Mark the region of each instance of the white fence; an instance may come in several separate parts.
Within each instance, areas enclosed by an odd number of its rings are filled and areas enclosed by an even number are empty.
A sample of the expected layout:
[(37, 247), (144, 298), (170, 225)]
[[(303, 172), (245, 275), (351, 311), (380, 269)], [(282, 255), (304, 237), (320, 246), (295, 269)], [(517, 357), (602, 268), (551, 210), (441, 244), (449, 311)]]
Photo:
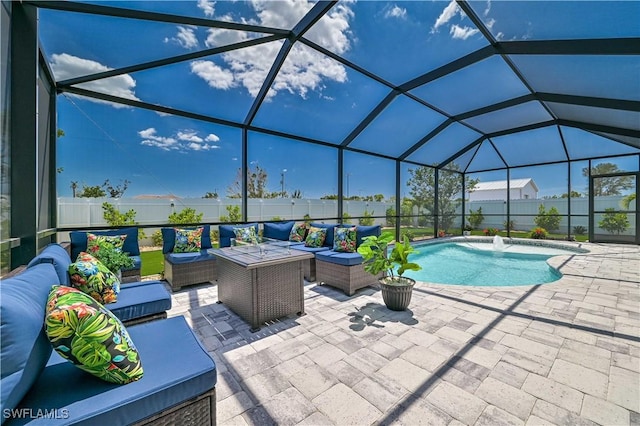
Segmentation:
[[(136, 211), (136, 221), (143, 226), (167, 222), (171, 213), (180, 211), (186, 207), (194, 208), (198, 213), (203, 213), (203, 222), (208, 223), (219, 222), (221, 216), (228, 216), (227, 206), (240, 205), (241, 199), (204, 199), (200, 198), (171, 200), (167, 199), (146, 199), (142, 200), (132, 198), (106, 199), (59, 197), (57, 205), (58, 211), (58, 227), (64, 228), (109, 226), (103, 217), (102, 203), (106, 201), (122, 212), (132, 209)], [(307, 215), (316, 220), (335, 218), (339, 215), (337, 200), (302, 199), (248, 199), (248, 221), (268, 221), (278, 217), (283, 220), (300, 219)], [(568, 199), (527, 199), (525, 200), (512, 200), (510, 204), (510, 219), (515, 222), (515, 230), (529, 230), (535, 227), (534, 219), (538, 212), (539, 205), (543, 203), (547, 211), (554, 206), (562, 216), (558, 233), (568, 233)], [(507, 203), (503, 201), (475, 201), (466, 203), (466, 214), (481, 207), (484, 218), (481, 227), (505, 228), (504, 223), (507, 219)], [(388, 208), (395, 208), (394, 202), (380, 202), (346, 201), (344, 211), (352, 217), (364, 216), (365, 210), (374, 216), (383, 216), (375, 219), (375, 223), (383, 225), (387, 222), (384, 217)], [(579, 226), (588, 227), (588, 198), (583, 197), (571, 199), (571, 227)], [(620, 209), (621, 196), (596, 197), (595, 203), (598, 211), (609, 207)], [(628, 215), (632, 227), (624, 233), (634, 235), (636, 226), (634, 215)], [(460, 220), (456, 219), (454, 227), (458, 227)], [(461, 206), (456, 213), (461, 215)], [(417, 217), (412, 221), (417, 224)]]
[[(179, 212), (187, 207), (193, 208), (199, 213), (203, 213), (203, 222), (208, 223), (219, 222), (221, 216), (228, 216), (227, 206), (241, 205), (241, 199), (204, 199), (200, 198), (172, 200), (164, 199), (146, 199), (142, 200), (133, 198), (107, 199), (59, 197), (57, 205), (58, 228), (109, 226), (103, 216), (102, 204), (107, 201), (122, 213), (132, 209), (136, 211), (136, 221), (143, 226), (160, 223), (167, 223), (169, 215), (174, 212)], [(248, 221), (268, 221), (278, 217), (282, 220), (301, 219), (307, 214), (313, 219), (334, 218), (338, 216), (338, 200), (298, 199), (248, 199)], [(346, 201), (344, 211), (352, 217), (364, 216), (365, 210), (374, 216), (384, 217), (387, 209), (395, 205), (390, 202), (378, 202)], [(385, 218), (378, 218), (375, 223), (384, 224)]]

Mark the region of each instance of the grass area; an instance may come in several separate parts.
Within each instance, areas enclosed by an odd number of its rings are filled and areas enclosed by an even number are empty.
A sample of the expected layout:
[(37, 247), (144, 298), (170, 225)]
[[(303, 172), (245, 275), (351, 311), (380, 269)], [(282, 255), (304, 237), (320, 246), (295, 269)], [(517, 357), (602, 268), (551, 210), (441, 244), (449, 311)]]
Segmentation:
[(143, 276), (159, 274), (163, 273), (164, 267), (164, 257), (161, 250), (157, 250), (153, 251), (147, 251), (141, 252), (140, 256), (142, 261), (141, 274)]

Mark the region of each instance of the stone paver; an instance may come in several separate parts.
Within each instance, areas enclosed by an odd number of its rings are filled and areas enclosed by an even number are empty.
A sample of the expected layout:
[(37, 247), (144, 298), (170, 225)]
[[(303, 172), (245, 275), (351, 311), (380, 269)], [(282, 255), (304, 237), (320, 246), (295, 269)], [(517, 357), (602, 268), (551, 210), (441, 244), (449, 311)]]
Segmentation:
[(566, 275), (556, 282), (536, 287), (468, 287), (416, 283), (409, 312), (392, 312), (385, 308), (378, 290), (369, 287), (350, 297), (328, 286), (304, 283), (306, 316), (282, 318), (251, 334), (248, 324), (222, 304), (217, 304), (216, 285), (193, 286), (173, 294), (173, 307), (168, 316), (184, 315), (218, 366), (217, 407), (218, 425), (378, 425), (547, 425), (640, 424), (640, 275), (629, 271), (640, 271), (640, 246), (582, 244), (593, 253), (548, 259)]
[(321, 394), (312, 401), (321, 412), (337, 425), (353, 425), (370, 424), (383, 414), (364, 398), (345, 385), (340, 383)]

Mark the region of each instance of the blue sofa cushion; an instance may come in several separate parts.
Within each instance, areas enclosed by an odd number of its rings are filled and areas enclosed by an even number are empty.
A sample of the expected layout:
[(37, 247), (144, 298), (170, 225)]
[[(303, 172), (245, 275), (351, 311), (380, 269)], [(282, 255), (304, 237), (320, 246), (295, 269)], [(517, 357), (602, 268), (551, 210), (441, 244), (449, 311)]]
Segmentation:
[(139, 256), (130, 256), (134, 263), (132, 267), (128, 268), (124, 268), (122, 269), (123, 271), (132, 270), (141, 269), (141, 257)]
[(237, 238), (233, 228), (249, 227), (254, 226), (256, 235), (259, 235), (259, 230), (257, 222), (252, 224), (225, 225), (219, 225), (219, 247), (221, 248), (225, 247), (229, 247), (231, 238)]
[(358, 253), (353, 253), (337, 252), (333, 250), (328, 250), (316, 254), (316, 259), (319, 260), (342, 265), (349, 266), (360, 265), (363, 261), (363, 257)]
[(308, 252), (312, 253), (316, 253), (330, 250), (329, 248), (325, 246), (319, 247), (309, 247), (305, 246), (305, 243), (302, 243), (298, 244), (293, 244), (289, 247), (292, 249)]
[(311, 222), (310, 226), (318, 228), (326, 228), (327, 232), (324, 244), (323, 245), (329, 248), (333, 248), (334, 240), (334, 228), (340, 225), (336, 224), (327, 224)]
[(53, 243), (46, 246), (39, 255), (35, 257), (28, 263), (27, 268), (43, 263), (51, 263), (54, 267), (59, 279), (58, 284), (66, 285), (66, 286), (70, 285), (70, 278), (68, 272), (68, 268), (71, 262), (69, 255), (63, 247), (55, 243)]
[[(58, 414), (64, 411), (70, 416), (63, 422), (81, 425), (111, 425), (135, 423), (161, 411), (193, 398), (213, 388), (216, 383), (216, 367), (214, 362), (199, 342), (183, 316), (145, 323), (127, 328), (144, 364), (144, 379), (122, 386), (108, 383), (93, 377), (73, 366), (55, 353), (31, 390), (18, 408), (57, 410)], [(16, 419), (11, 424), (28, 424), (31, 419)], [(65, 383), (64, 392), (60, 391), (60, 383)]]
[(364, 237), (371, 236), (380, 236), (381, 232), (381, 228), (380, 225), (364, 226), (358, 225), (356, 228), (356, 242), (357, 246), (360, 246), (362, 242)]
[[(101, 231), (88, 231), (89, 232), (95, 235), (105, 235), (110, 236), (127, 235), (122, 250), (132, 256), (136, 256), (140, 255), (138, 236), (138, 227), (130, 227), (124, 228)], [(80, 252), (87, 251), (87, 231), (71, 231), (70, 233), (71, 245), (71, 259), (75, 260)]]
[(190, 263), (203, 261), (210, 260), (214, 260), (215, 256), (206, 252), (208, 251), (203, 250), (199, 253), (170, 253), (164, 256), (170, 263), (175, 264)]
[[(165, 228), (161, 228), (161, 230), (163, 241), (163, 246), (162, 250), (163, 254), (172, 253), (175, 245), (175, 227), (167, 227)], [(210, 235), (210, 225), (202, 225), (203, 230), (201, 238), (201, 249), (205, 250), (212, 248), (212, 245)], [(181, 228), (180, 229), (195, 229), (196, 227)]]
[(104, 306), (123, 322), (131, 320), (161, 313), (170, 310), (172, 305), (171, 296), (163, 284), (159, 281), (147, 281), (135, 284), (122, 286), (116, 302)]
[(263, 236), (266, 238), (281, 240), (285, 241), (289, 240), (290, 233), (295, 223), (293, 220), (288, 222), (268, 223), (264, 223), (263, 232)]
[[(46, 364), (51, 354), (52, 348), (44, 331), (45, 308), (49, 292), (52, 286), (60, 283), (53, 264), (43, 263), (31, 267), (14, 277), (0, 280), (0, 298), (0, 362), (2, 374), (0, 381), (0, 413), (7, 409), (15, 408), (36, 381)], [(4, 422), (4, 416), (0, 416), (0, 422)]]

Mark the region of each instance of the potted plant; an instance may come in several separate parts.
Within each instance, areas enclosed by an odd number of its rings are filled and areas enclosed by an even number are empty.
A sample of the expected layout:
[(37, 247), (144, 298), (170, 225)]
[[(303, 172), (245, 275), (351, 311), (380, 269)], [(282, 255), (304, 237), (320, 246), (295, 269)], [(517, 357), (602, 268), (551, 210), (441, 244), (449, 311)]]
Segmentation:
[(98, 244), (99, 248), (91, 254), (96, 258), (112, 272), (117, 275), (120, 280), (121, 278), (121, 270), (124, 268), (128, 268), (133, 266), (134, 262), (128, 254), (119, 249), (114, 247), (111, 243), (104, 241), (99, 241)]
[(467, 224), (463, 227), (463, 235), (466, 236), (470, 236), (471, 234), (472, 229), (473, 229), (471, 225)]
[(357, 249), (358, 253), (362, 255), (364, 260), (364, 270), (373, 275), (378, 276), (383, 273), (382, 277), (378, 279), (385, 304), (390, 310), (399, 311), (406, 310), (410, 302), (415, 280), (403, 275), (406, 270), (420, 270), (421, 266), (408, 260), (408, 256), (415, 251), (405, 234), (402, 243), (397, 242), (392, 250), (388, 253), (388, 244), (395, 239), (391, 232), (384, 232), (379, 236), (373, 236), (365, 237), (362, 244)]

